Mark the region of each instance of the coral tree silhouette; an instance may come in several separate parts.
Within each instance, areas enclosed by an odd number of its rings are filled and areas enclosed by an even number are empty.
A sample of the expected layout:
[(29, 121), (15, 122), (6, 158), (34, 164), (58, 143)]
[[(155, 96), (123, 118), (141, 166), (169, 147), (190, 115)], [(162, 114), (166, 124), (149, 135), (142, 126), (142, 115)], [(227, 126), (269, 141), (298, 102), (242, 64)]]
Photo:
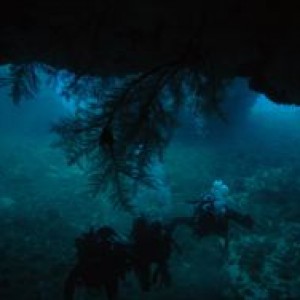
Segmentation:
[[(130, 200), (137, 183), (142, 184), (155, 188), (155, 181), (149, 169), (153, 159), (163, 159), (163, 153), (171, 138), (173, 130), (177, 125), (179, 111), (188, 103), (192, 103), (193, 110), (196, 114), (202, 112), (213, 112), (223, 116), (219, 108), (223, 84), (214, 74), (212, 64), (195, 50), (200, 45), (192, 39), (186, 50), (175, 60), (163, 64), (143, 73), (125, 76), (119, 80), (107, 80), (103, 78), (84, 75), (77, 75), (66, 85), (62, 93), (67, 97), (73, 97), (79, 104), (74, 115), (63, 119), (55, 124), (52, 129), (60, 137), (56, 145), (63, 149), (70, 165), (77, 163), (84, 158), (88, 161), (88, 170), (91, 186), (91, 192), (95, 195), (101, 190), (106, 190), (116, 204), (128, 210), (132, 209)], [(24, 98), (32, 98), (39, 87), (39, 72), (43, 71), (49, 78), (49, 85), (52, 79), (56, 77), (58, 72), (50, 67), (38, 63), (11, 65), (9, 77), (0, 78), (0, 86), (10, 85), (13, 102), (17, 104)]]

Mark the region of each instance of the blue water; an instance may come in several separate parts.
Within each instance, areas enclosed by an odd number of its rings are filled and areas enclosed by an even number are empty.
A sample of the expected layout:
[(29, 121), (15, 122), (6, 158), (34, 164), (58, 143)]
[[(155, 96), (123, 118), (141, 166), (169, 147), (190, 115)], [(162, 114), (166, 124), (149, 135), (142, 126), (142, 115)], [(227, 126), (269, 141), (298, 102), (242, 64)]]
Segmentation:
[[(186, 202), (197, 198), (202, 193), (208, 190), (214, 180), (221, 179), (229, 186), (229, 204), (242, 212), (251, 214), (255, 221), (255, 229), (248, 231), (233, 225), (230, 231), (230, 246), (227, 261), (220, 260), (221, 253), (218, 239), (213, 237), (198, 239), (188, 229), (180, 228), (175, 232), (175, 239), (182, 248), (182, 255), (174, 253), (170, 262), (174, 285), (168, 289), (156, 290), (142, 296), (132, 275), (121, 289), (120, 299), (198, 299), (213, 289), (220, 299), (300, 299), (300, 155), (300, 108), (274, 104), (262, 95), (251, 92), (247, 89), (247, 82), (239, 80), (232, 84), (226, 94), (223, 108), (228, 120), (224, 123), (215, 116), (194, 118), (188, 111), (181, 116), (181, 125), (166, 152), (164, 164), (158, 161), (153, 164), (153, 172), (161, 183), (158, 190), (142, 189), (136, 198), (132, 200), (138, 211), (163, 219), (191, 215), (191, 207)], [(91, 226), (110, 225), (117, 229), (125, 238), (128, 234), (133, 217), (120, 209), (115, 209), (103, 193), (94, 198), (88, 192), (88, 180), (83, 166), (68, 166), (62, 151), (50, 146), (57, 137), (48, 131), (52, 123), (63, 117), (74, 114), (74, 103), (68, 102), (54, 90), (45, 88), (32, 100), (24, 101), (17, 107), (12, 104), (8, 88), (3, 88), (0, 95), (0, 226), (1, 230), (0, 245), (0, 299), (10, 300), (61, 299), (64, 279), (75, 260), (74, 239)], [(105, 299), (103, 294), (90, 295), (81, 290), (75, 299)]]

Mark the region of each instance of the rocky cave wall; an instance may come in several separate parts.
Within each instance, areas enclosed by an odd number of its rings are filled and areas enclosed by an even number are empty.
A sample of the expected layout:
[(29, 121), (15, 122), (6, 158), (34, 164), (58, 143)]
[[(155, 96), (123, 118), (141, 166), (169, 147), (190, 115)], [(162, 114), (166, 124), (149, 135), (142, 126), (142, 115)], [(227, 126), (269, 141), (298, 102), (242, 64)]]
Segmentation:
[[(35, 0), (25, 1), (12, 0), (6, 3), (7, 7), (2, 9), (0, 24), (0, 64), (13, 63), (25, 63), (37, 61), (59, 68), (66, 68), (80, 74), (94, 74), (102, 76), (142, 72), (175, 59), (186, 51), (190, 51), (194, 57), (202, 58), (219, 79), (229, 79), (237, 76), (248, 77), (251, 88), (265, 94), (274, 101), (281, 103), (300, 104), (300, 86), (298, 82), (300, 75), (300, 61), (299, 56), (300, 44), (298, 40), (300, 20), (296, 3), (288, 0), (277, 4), (273, 1), (208, 0), (186, 1), (133, 0), (121, 1), (112, 0), (58, 1), (49, 0), (39, 1)], [(194, 64), (195, 60), (191, 59), (188, 63)]]

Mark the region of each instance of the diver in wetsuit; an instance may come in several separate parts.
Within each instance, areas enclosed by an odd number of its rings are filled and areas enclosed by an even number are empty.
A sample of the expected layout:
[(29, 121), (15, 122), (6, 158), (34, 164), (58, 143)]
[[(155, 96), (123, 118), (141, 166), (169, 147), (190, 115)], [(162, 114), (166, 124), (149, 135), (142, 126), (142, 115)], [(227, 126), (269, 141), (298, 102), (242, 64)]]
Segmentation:
[(169, 286), (171, 283), (171, 276), (169, 270), (168, 261), (171, 255), (174, 244), (171, 234), (166, 225), (159, 221), (151, 221), (144, 217), (138, 217), (133, 223), (131, 232), (133, 265), (133, 269), (138, 280), (140, 286), (143, 291), (149, 291), (153, 285), (164, 286)]
[(161, 286), (165, 286), (167, 287), (171, 285), (171, 276), (168, 263), (173, 249), (176, 245), (171, 235), (171, 233), (168, 229), (167, 225), (163, 225), (162, 222), (156, 221), (151, 224), (151, 229), (153, 237), (152, 255), (152, 259), (155, 264), (156, 269), (154, 270), (152, 278), (154, 284)]
[(229, 224), (231, 220), (243, 228), (250, 229), (253, 227), (253, 220), (250, 215), (241, 213), (229, 207), (227, 201), (228, 187), (220, 180), (215, 180), (210, 192), (203, 194), (199, 200), (187, 202), (194, 205), (193, 217), (178, 217), (173, 220), (173, 228), (179, 225), (186, 225), (190, 227), (196, 235), (200, 238), (211, 235), (216, 235), (220, 237), (224, 240), (224, 248), (226, 252), (228, 249), (228, 242)]
[(149, 231), (149, 227), (148, 220), (144, 217), (138, 217), (133, 223), (131, 231), (132, 248), (133, 262), (133, 269), (138, 281), (140, 286), (143, 291), (149, 291), (151, 284), (151, 266), (152, 262), (151, 255), (151, 236)]
[(228, 187), (220, 180), (215, 180), (210, 192), (205, 194), (197, 201), (193, 203), (195, 206), (192, 224), (195, 233), (200, 237), (202, 237), (213, 234), (222, 237), (224, 240), (224, 248), (227, 252), (228, 246), (228, 242), (229, 222), (233, 221), (244, 228), (251, 229), (253, 225), (253, 221), (250, 215), (241, 213), (229, 207), (227, 201)]
[(73, 300), (76, 288), (79, 286), (83, 286), (87, 288), (94, 288), (98, 289), (104, 287), (108, 300), (114, 300), (118, 298), (118, 288), (120, 279), (124, 279), (125, 275), (129, 268), (130, 260), (127, 247), (128, 246), (118, 241), (116, 232), (111, 228), (107, 226), (103, 226), (98, 231), (92, 230), (76, 239), (76, 244), (78, 260), (75, 266), (69, 274), (65, 282), (64, 291), (64, 300)]

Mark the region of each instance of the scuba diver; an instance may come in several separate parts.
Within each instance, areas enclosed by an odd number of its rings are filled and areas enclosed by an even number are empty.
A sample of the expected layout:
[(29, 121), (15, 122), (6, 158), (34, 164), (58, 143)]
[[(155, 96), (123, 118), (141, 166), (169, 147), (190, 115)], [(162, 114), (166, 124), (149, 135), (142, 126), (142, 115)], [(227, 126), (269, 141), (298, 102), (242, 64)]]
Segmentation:
[(75, 244), (76, 244), (78, 261), (65, 280), (64, 291), (64, 300), (73, 300), (76, 288), (82, 286), (88, 288), (92, 288), (99, 289), (104, 286), (108, 300), (114, 300), (118, 298), (118, 289), (120, 279), (125, 279), (126, 272), (129, 270), (130, 264), (130, 256), (128, 252), (128, 246), (118, 240), (116, 232), (110, 226), (103, 226), (96, 231), (92, 229), (87, 233), (76, 239)]
[(179, 217), (174, 219), (172, 224), (173, 228), (179, 225), (188, 225), (198, 237), (202, 238), (211, 235), (216, 235), (222, 238), (224, 242), (224, 249), (227, 253), (229, 240), (228, 236), (229, 232), (229, 222), (232, 221), (238, 225), (246, 229), (252, 229), (253, 225), (253, 220), (250, 215), (241, 213), (229, 207), (227, 201), (228, 187), (220, 180), (215, 180), (210, 191), (210, 192), (204, 194), (197, 200), (187, 202), (190, 204), (194, 205), (193, 217)]
[(160, 287), (165, 286), (170, 286), (171, 282), (171, 277), (168, 264), (168, 261), (170, 257), (174, 246), (176, 245), (167, 226), (160, 221), (151, 221), (143, 216), (137, 218), (133, 223), (131, 232), (132, 246), (133, 268), (135, 274), (137, 278), (142, 291), (149, 291), (152, 286), (156, 285)]

